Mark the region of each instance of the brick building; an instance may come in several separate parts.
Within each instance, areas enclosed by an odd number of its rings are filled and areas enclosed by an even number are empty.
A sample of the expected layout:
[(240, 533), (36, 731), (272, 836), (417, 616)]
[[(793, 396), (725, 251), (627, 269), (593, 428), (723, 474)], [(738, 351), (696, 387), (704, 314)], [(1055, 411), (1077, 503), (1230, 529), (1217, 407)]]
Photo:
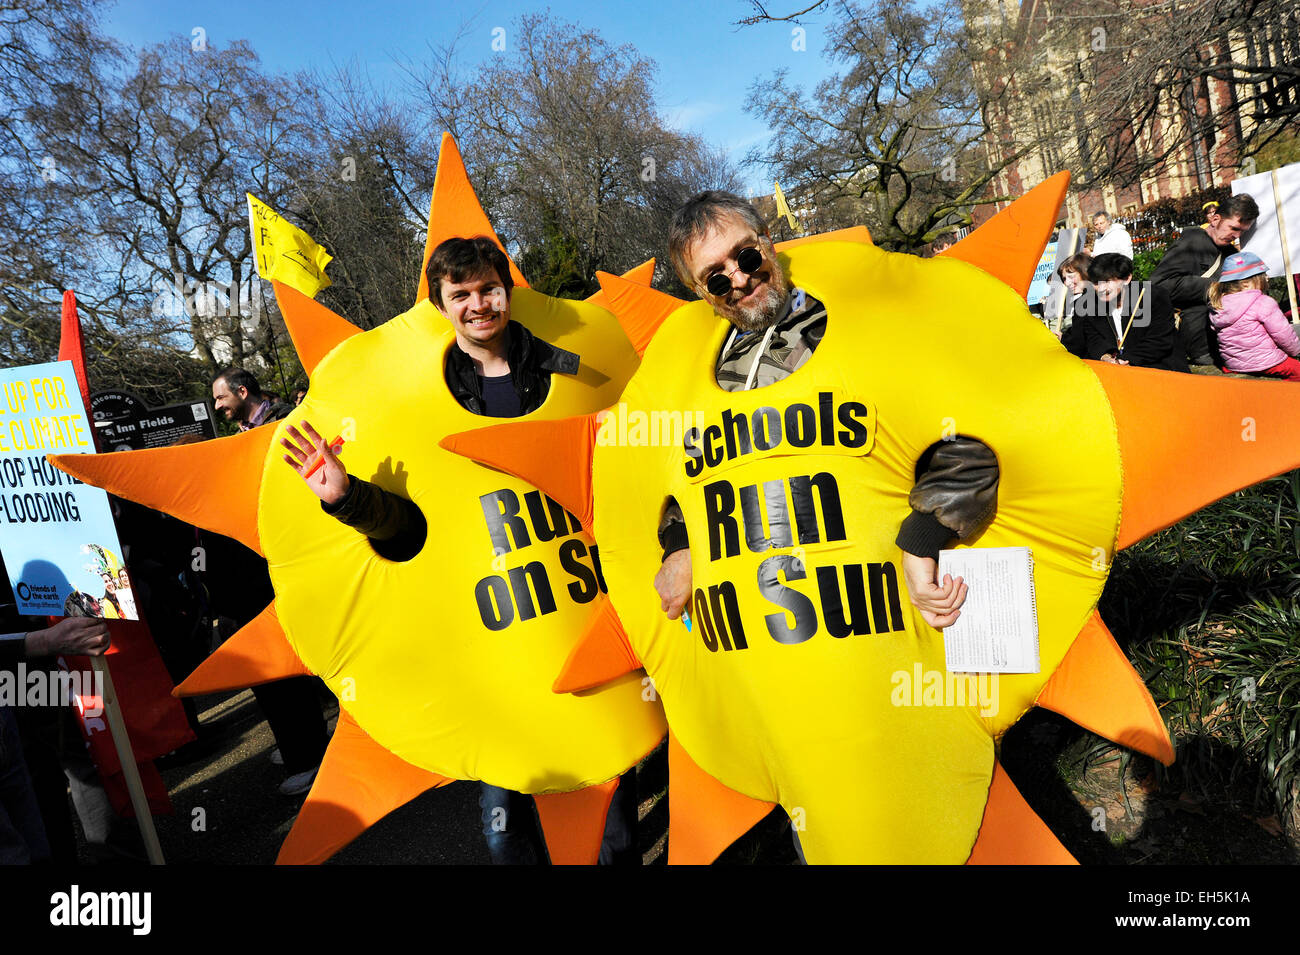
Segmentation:
[[(963, 0), (967, 24), (982, 54), (976, 64), (976, 81), (986, 102), (986, 118), (994, 132), (984, 145), (990, 165), (1023, 150), (997, 177), (991, 188), (998, 194), (1016, 197), (1054, 173), (1068, 168), (1074, 180), (1061, 217), (1071, 226), (1081, 226), (1092, 211), (1104, 208), (1123, 218), (1158, 200), (1183, 197), (1228, 184), (1240, 175), (1240, 145), (1259, 117), (1239, 108), (1237, 88), (1215, 77), (1194, 80), (1177, 95), (1164, 90), (1144, 102), (1134, 97), (1132, 110), (1152, 117), (1144, 124), (1121, 118), (1107, 129), (1089, 98), (1107, 94), (1107, 75), (1123, 68), (1120, 57), (1108, 54), (1108, 44), (1129, 42), (1128, 24), (1140, 16), (1142, 28), (1159, 28), (1160, 19), (1176, 14), (1173, 3), (1142, 0), (1127, 2), (1128, 18), (1117, 17), (1115, 7), (1070, 0)], [(1209, 62), (1293, 63), (1300, 60), (1300, 14), (1293, 11), (1278, 22), (1252, 24), (1252, 30), (1215, 35), (1199, 52)], [(973, 219), (979, 225), (1007, 203), (976, 206)], [(1131, 78), (1116, 89), (1135, 89)], [(1151, 63), (1153, 75), (1162, 65)]]

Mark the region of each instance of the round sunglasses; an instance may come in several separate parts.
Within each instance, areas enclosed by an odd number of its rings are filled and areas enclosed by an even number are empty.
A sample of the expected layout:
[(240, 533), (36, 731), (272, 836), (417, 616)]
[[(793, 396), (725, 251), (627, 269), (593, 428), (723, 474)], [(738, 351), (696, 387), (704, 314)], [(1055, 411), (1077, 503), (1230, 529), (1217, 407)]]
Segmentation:
[[(759, 249), (752, 247), (747, 247), (738, 253), (736, 259), (738, 269), (748, 275), (757, 271), (763, 265), (763, 256)], [(735, 268), (729, 272), (719, 272), (710, 276), (705, 285), (708, 292), (716, 297), (725, 296), (732, 288), (731, 275), (735, 272)]]

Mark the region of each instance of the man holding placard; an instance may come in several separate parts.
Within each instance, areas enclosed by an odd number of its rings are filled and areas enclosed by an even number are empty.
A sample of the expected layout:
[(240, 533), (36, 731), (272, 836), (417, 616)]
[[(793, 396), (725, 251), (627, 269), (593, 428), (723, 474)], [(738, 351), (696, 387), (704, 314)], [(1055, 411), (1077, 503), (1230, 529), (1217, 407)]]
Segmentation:
[(1151, 282), (1169, 296), (1173, 306), (1181, 315), (1179, 328), (1188, 365), (1212, 365), (1217, 363), (1217, 344), (1208, 321), (1209, 305), (1207, 296), (1210, 283), (1217, 277), (1225, 257), (1237, 251), (1237, 243), (1241, 236), (1253, 226), (1260, 213), (1255, 201), (1250, 195), (1234, 195), (1209, 215), (1206, 227), (1187, 228), (1168, 250), (1150, 278)]
[[(677, 211), (668, 237), (669, 256), (680, 279), (733, 327), (718, 355), (712, 357), (716, 385), (727, 392), (742, 392), (777, 384), (803, 368), (821, 341), (829, 320), (825, 305), (804, 290), (790, 285), (762, 216), (745, 199), (721, 191), (707, 191), (692, 198)], [(962, 579), (939, 578), (937, 553), (949, 540), (970, 538), (995, 513), (1000, 472), (995, 452), (978, 439), (953, 433), (925, 450), (917, 464), (917, 480), (909, 500), (912, 510), (898, 532), (903, 574), (910, 599), (930, 625), (939, 629), (955, 621), (968, 591)], [(664, 554), (654, 585), (666, 615), (673, 620), (689, 609), (693, 582), (690, 544), (679, 504), (671, 498), (661, 517), (659, 535)]]

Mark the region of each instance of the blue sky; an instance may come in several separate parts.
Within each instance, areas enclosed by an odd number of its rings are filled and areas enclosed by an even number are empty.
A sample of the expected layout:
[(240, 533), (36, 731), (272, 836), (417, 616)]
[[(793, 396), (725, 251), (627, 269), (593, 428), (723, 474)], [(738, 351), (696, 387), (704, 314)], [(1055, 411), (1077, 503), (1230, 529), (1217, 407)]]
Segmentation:
[[(542, 12), (595, 29), (611, 44), (630, 43), (658, 65), (658, 110), (676, 128), (700, 134), (709, 142), (724, 147), (738, 164), (748, 149), (766, 138), (766, 127), (743, 111), (751, 82), (779, 68), (788, 68), (795, 79), (810, 86), (830, 72), (821, 55), (825, 15), (804, 22), (806, 50), (793, 50), (792, 25), (771, 23), (744, 28), (732, 24), (750, 11), (745, 0), (657, 0), (653, 3), (495, 0), (471, 0), (459, 3), (400, 0), (282, 4), (236, 0), (221, 3), (184, 0), (121, 0), (105, 16), (105, 28), (114, 36), (138, 47), (202, 27), (215, 45), (246, 38), (270, 70), (287, 71), (357, 61), (379, 82), (397, 76), (392, 63), (401, 58), (421, 59), (430, 45), (446, 43), (464, 22), (470, 30), (461, 47), (468, 59), (490, 56), (493, 28), (505, 27), (508, 53), (510, 24), (521, 14)], [(750, 169), (744, 175), (753, 193), (770, 191), (771, 185)], [(769, 8), (784, 9), (779, 0)]]

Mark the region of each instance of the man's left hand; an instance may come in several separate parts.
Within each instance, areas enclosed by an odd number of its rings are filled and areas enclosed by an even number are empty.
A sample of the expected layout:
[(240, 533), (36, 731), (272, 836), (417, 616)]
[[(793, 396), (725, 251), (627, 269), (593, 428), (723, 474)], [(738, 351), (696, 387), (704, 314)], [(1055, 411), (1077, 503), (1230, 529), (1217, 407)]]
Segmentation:
[[(302, 423), (305, 435), (291, 424), (286, 430), (289, 437), (281, 438), (281, 445), (291, 453), (283, 455), (283, 460), (306, 481), (310, 489), (327, 505), (335, 505), (346, 496), (350, 485), (350, 479), (345, 469), (331, 448), (305, 418)], [(316, 474), (309, 479), (306, 475), (314, 460), (314, 455), (319, 455), (323, 460)]]
[(938, 580), (937, 561), (904, 552), (902, 556), (903, 575), (910, 599), (921, 613), (924, 620), (935, 629), (941, 629), (953, 623), (960, 614), (959, 609), (965, 601), (968, 589), (961, 577), (955, 579), (946, 574), (941, 584)]

